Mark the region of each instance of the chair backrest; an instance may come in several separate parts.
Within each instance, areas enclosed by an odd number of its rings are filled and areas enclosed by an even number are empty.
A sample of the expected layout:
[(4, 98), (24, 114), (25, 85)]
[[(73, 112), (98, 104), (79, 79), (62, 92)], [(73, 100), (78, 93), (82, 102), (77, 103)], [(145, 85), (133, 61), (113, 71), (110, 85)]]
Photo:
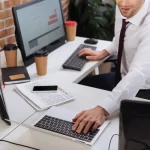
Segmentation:
[(125, 100), (121, 102), (120, 113), (120, 122), (119, 139), (119, 150), (150, 150), (150, 102), (138, 101)]

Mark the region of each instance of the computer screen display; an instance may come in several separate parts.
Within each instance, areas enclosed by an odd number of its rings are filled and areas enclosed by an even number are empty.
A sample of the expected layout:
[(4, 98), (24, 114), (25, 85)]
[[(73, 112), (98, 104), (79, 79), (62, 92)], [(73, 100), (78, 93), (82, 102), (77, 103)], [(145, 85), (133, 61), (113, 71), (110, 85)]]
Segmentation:
[[(9, 121), (6, 121), (9, 120), (9, 116), (7, 110), (4, 98), (2, 90), (1, 83), (0, 84), (0, 113), (2, 120), (4, 120), (8, 125), (12, 125), (11, 124)], [(5, 120), (6, 118), (7, 120)]]
[(119, 142), (119, 150), (150, 150), (150, 102), (143, 102), (126, 100), (121, 103), (120, 114), (120, 125)]
[(55, 42), (63, 39), (63, 43), (62, 42), (59, 46), (64, 44), (66, 37), (64, 25), (63, 15), (61, 5), (61, 1), (59, 0), (36, 0), (13, 8), (13, 13), (15, 22), (16, 30), (16, 37), (18, 45), (23, 55), (23, 58), (25, 62), (24, 58), (28, 58), (35, 53), (35, 51), (39, 50), (51, 44), (54, 45), (51, 47), (47, 47), (49, 52), (53, 50), (58, 47), (58, 46), (54, 47)]

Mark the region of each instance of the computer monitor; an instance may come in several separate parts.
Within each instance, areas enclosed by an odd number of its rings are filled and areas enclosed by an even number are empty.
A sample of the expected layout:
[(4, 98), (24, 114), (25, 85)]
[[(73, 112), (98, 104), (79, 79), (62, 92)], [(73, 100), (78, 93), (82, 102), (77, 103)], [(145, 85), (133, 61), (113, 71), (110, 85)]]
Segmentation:
[(17, 43), (21, 51), (24, 63), (27, 66), (33, 63), (34, 61), (34, 55), (35, 51), (40, 50), (43, 48), (47, 48), (48, 52), (51, 52), (62, 45), (65, 44), (66, 40), (66, 33), (64, 23), (62, 8), (61, 4), (61, 0), (35, 0), (28, 3), (23, 4), (12, 8), (15, 26), (15, 31)]
[(125, 100), (123, 101), (122, 101), (120, 109), (120, 125), (119, 142), (119, 150), (150, 150), (150, 102), (138, 101)]
[(9, 116), (7, 110), (4, 98), (2, 89), (1, 84), (0, 82), (0, 111), (1, 119), (5, 121), (8, 125), (11, 125), (11, 122), (10, 121), (6, 121), (9, 120)]

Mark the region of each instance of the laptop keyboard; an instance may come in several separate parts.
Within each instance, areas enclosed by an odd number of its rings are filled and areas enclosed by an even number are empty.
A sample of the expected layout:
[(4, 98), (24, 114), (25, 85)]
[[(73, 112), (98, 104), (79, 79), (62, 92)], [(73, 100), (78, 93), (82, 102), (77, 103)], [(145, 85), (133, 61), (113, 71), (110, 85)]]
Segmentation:
[(79, 71), (83, 68), (84, 64), (89, 60), (87, 60), (84, 58), (79, 57), (78, 54), (79, 51), (85, 48), (91, 48), (92, 50), (96, 50), (96, 47), (88, 45), (82, 44), (80, 45), (79, 46), (72, 54), (65, 62), (62, 66), (64, 67), (62, 68), (77, 70)]
[(40, 128), (54, 132), (64, 135), (74, 138), (87, 142), (91, 142), (92, 140), (98, 132), (99, 130), (100, 129), (95, 129), (97, 130), (93, 132), (89, 132), (86, 134), (82, 134), (84, 133), (79, 134), (73, 131), (72, 130), (73, 123), (68, 121), (62, 120), (57, 118), (51, 117), (46, 115), (46, 116), (43, 117), (39, 122), (34, 125), (36, 127)]

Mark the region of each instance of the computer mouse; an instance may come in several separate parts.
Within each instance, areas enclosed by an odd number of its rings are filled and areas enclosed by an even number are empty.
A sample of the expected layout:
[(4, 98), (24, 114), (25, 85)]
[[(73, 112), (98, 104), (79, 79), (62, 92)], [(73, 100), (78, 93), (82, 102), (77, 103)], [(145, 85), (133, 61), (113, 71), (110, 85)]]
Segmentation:
[(88, 38), (90, 39), (86, 39), (84, 42), (84, 43), (91, 44), (97, 44), (98, 40), (97, 40), (93, 38)]

